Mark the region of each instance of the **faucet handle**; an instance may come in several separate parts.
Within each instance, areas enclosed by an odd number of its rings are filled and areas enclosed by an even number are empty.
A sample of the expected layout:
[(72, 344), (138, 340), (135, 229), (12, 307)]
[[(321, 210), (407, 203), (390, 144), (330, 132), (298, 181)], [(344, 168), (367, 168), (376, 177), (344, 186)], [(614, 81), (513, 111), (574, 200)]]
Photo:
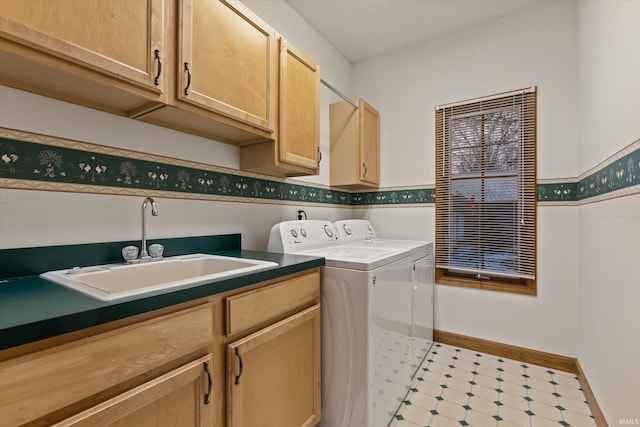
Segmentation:
[(125, 260), (127, 263), (131, 263), (137, 259), (139, 251), (138, 247), (134, 246), (127, 246), (122, 249), (122, 255)]
[(149, 253), (152, 258), (161, 258), (163, 254), (164, 246), (156, 243), (149, 246)]

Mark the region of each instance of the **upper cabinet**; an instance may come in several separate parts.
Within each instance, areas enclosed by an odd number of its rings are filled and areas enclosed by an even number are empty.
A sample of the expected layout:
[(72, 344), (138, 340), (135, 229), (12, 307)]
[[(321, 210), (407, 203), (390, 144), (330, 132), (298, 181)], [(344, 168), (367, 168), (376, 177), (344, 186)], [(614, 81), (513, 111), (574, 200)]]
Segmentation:
[(379, 186), (380, 163), (379, 146), (379, 136), (380, 116), (377, 110), (360, 98), (356, 98), (357, 109), (345, 101), (330, 105), (330, 153), (331, 157), (330, 178), (331, 186), (353, 189), (375, 188)]
[(140, 109), (166, 100), (167, 81), (164, 74), (166, 60), (164, 0), (30, 0), (26, 1), (0, 0), (0, 84), (27, 90), (71, 102), (127, 116)]
[(177, 56), (172, 58), (171, 79), (174, 83), (170, 91), (168, 106), (148, 111), (137, 117), (141, 120), (232, 144), (261, 142), (275, 138), (277, 98), (277, 57), (275, 34), (273, 30), (237, 0), (182, 0), (177, 3), (177, 25), (171, 38), (177, 42)]
[(276, 79), (276, 44), (274, 31), (237, 3), (215, 0), (183, 0), (181, 8), (181, 30), (179, 36), (179, 83), (178, 99), (207, 110), (221, 113), (271, 133), (275, 131)]
[(319, 153), (320, 115), (319, 109), (320, 85), (320, 70), (318, 65), (310, 58), (285, 40), (280, 38), (280, 111), (279, 160), (288, 163), (317, 171), (321, 157)]
[(257, 144), (241, 146), (241, 169), (266, 174), (280, 176), (290, 176), (318, 174), (321, 159), (320, 146), (320, 66), (281, 36), (279, 40), (279, 104), (278, 136), (275, 140)]
[(313, 60), (276, 34), (274, 30), (237, 0), (0, 0), (0, 84), (10, 86), (227, 143), (241, 145), (241, 169), (279, 176), (318, 174), (319, 169), (319, 92), (320, 80), (319, 67)]

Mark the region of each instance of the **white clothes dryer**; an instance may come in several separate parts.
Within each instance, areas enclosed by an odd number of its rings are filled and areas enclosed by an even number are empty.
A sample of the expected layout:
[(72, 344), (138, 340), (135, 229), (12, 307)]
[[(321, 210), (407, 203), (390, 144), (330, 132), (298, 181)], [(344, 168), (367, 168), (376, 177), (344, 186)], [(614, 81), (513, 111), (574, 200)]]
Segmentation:
[(329, 221), (307, 220), (281, 222), (271, 229), (268, 251), (323, 256), (326, 261), (321, 273), (322, 338), (322, 413), (320, 427), (384, 427), (389, 424), (411, 385), (412, 369), (411, 365), (412, 307), (414, 273), (411, 252), (379, 247), (362, 247), (341, 245), (334, 227)]
[(333, 222), (342, 247), (353, 247), (397, 250), (401, 252), (409, 252), (412, 263), (412, 295), (411, 350), (410, 365), (413, 371), (412, 376), (416, 374), (419, 367), (433, 344), (433, 321), (434, 317), (433, 304), (434, 270), (433, 243), (425, 241), (390, 239), (379, 239), (370, 221), (361, 219), (351, 219)]

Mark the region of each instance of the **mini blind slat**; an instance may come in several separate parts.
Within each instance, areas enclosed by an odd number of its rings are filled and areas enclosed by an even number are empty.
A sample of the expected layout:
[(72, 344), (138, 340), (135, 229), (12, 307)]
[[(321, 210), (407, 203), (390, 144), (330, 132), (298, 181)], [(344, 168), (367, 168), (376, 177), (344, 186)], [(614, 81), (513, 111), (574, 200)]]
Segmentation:
[(513, 92), (506, 96), (494, 97), (447, 105), (436, 110), (436, 266), (453, 272), (513, 278), (534, 279), (536, 268), (535, 244), (536, 210), (536, 93), (534, 89)]

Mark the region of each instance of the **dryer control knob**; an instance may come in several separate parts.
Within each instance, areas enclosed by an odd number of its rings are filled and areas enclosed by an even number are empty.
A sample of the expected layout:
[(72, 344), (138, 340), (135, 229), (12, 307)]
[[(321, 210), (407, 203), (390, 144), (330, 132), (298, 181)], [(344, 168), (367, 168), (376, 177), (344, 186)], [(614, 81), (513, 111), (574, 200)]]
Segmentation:
[(294, 229), (290, 229), (292, 230), (290, 231), (292, 236), (295, 238), (299, 237), (298, 236), (298, 232)]
[(327, 224), (326, 226), (325, 224), (324, 229), (325, 232), (328, 237), (333, 238), (334, 234), (330, 227)]
[(346, 225), (348, 224), (343, 224), (343, 228), (345, 232), (347, 235), (351, 235), (352, 233), (351, 229)]
[(300, 235), (301, 233), (302, 237), (306, 237), (305, 238), (307, 237), (307, 233), (305, 229), (303, 228), (300, 229)]

